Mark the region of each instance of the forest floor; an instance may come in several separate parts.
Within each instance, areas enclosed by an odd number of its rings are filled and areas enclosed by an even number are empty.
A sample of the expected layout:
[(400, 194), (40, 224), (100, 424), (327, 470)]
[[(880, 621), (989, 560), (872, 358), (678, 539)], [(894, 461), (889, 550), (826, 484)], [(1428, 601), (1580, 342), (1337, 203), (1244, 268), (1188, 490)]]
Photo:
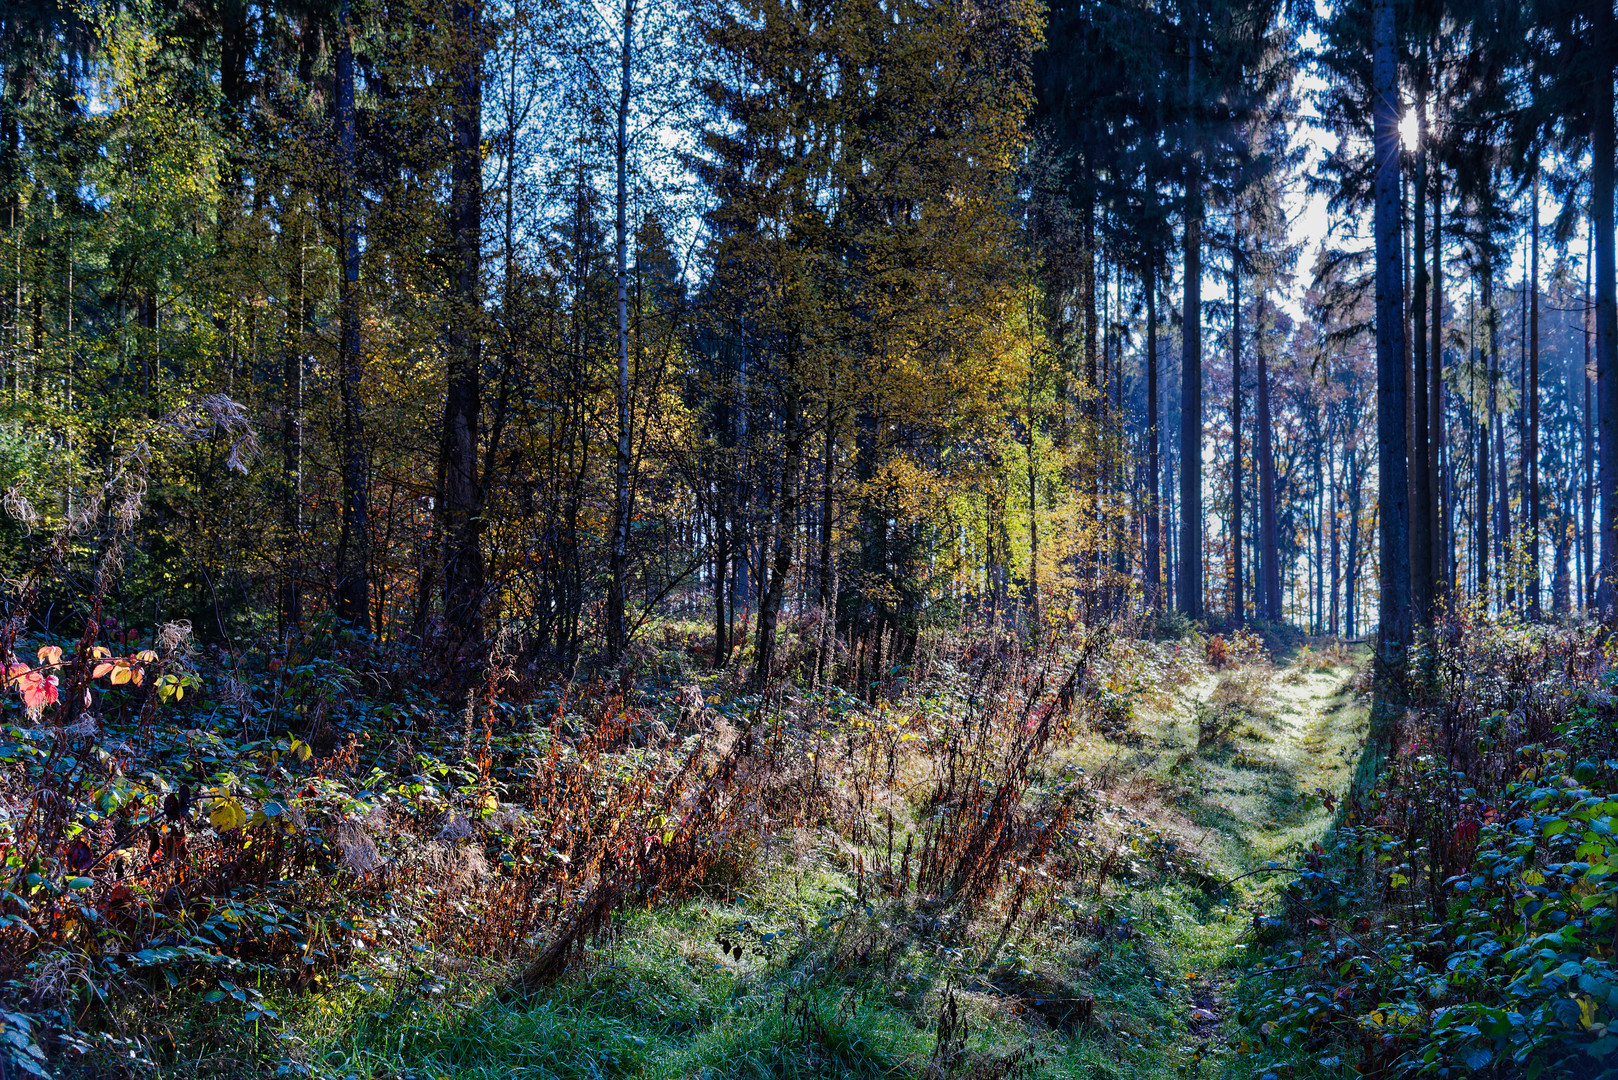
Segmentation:
[(332, 1078), (843, 1077), (1256, 1077), (1280, 1067), (1292, 1079), (1337, 1071), (1308, 1061), (1261, 1061), (1233, 1019), (1246, 972), (1276, 961), (1261, 958), (1265, 911), (1284, 875), (1267, 869), (1294, 866), (1327, 828), (1352, 775), (1367, 726), (1362, 654), (1346, 650), (1305, 650), (1281, 667), (1261, 663), (1203, 672), (1149, 706), (1138, 702), (1130, 731), (1081, 734), (1057, 754), (1057, 771), (1082, 776), (1093, 799), (1093, 831), (1115, 871), (1068, 885), (1062, 897), (1072, 919), (1053, 918), (1042, 933), (1010, 942), (990, 924), (949, 945), (902, 925), (915, 911), (873, 902), (855, 881), (861, 857), (845, 840), (803, 829), (783, 830), (754, 873), (720, 895), (626, 916), (571, 974), (545, 990), (523, 994), (490, 990), (509, 981), (498, 971), (424, 965), (389, 991), (359, 989), (286, 1004), (286, 1040), (301, 1071)]

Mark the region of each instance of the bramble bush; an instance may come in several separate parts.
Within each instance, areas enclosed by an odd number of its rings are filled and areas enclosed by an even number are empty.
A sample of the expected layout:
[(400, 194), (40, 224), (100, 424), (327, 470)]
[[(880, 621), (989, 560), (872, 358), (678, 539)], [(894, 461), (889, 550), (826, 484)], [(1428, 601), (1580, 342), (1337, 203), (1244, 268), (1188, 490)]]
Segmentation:
[(1618, 978), (1613, 950), (1618, 938), (1618, 864), (1612, 832), (1618, 803), (1618, 715), (1611, 692), (1617, 680), (1600, 631), (1535, 628), (1468, 617), (1439, 636), (1429, 655), (1416, 658), (1432, 675), (1424, 698), (1403, 727), (1400, 753), (1370, 792), (1347, 805), (1340, 825), (1314, 850), (1284, 897), (1288, 938), (1263, 956), (1245, 1015), (1255, 1051), (1310, 1052), (1329, 1063), (1350, 1055), (1368, 1076), (1450, 1076), (1459, 1072), (1520, 1071), (1528, 1077), (1602, 1075), (1618, 1060)]

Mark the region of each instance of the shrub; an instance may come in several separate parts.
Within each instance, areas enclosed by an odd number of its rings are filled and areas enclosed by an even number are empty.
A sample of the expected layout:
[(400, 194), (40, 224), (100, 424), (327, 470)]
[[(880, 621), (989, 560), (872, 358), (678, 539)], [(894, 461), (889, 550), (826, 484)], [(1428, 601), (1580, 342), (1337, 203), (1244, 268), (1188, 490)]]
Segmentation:
[(1187, 615), (1178, 611), (1170, 610), (1161, 613), (1157, 616), (1154, 626), (1154, 635), (1157, 640), (1181, 640), (1193, 636), (1197, 631), (1196, 625)]

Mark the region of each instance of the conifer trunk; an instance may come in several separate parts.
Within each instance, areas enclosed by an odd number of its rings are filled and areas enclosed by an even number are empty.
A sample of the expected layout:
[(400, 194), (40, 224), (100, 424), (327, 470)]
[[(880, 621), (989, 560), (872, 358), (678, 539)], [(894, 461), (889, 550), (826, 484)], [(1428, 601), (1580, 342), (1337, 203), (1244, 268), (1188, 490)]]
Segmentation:
[(1448, 487), (1441, 470), (1447, 442), (1443, 384), (1443, 360), (1444, 280), (1442, 256), (1442, 170), (1435, 167), (1432, 172), (1432, 244), (1430, 277), (1432, 297), (1428, 403), (1429, 446), (1427, 463), (1429, 479), (1429, 530), (1432, 542), (1430, 569), (1434, 576), (1431, 617), (1437, 614), (1440, 605), (1448, 603), (1454, 592), (1453, 560)]
[(1379, 650), (1383, 663), (1394, 671), (1402, 670), (1403, 650), (1411, 638), (1409, 599), (1410, 595), (1408, 478), (1405, 451), (1405, 340), (1400, 240), (1400, 154), (1398, 129), (1397, 44), (1394, 0), (1376, 0), (1374, 12), (1374, 141), (1376, 160), (1374, 219), (1378, 408), (1380, 553)]
[(1595, 603), (1598, 589), (1594, 565), (1594, 536), (1596, 531), (1593, 500), (1595, 465), (1594, 460), (1594, 419), (1591, 370), (1592, 330), (1592, 295), (1591, 291), (1593, 240), (1593, 229), (1587, 239), (1584, 292), (1583, 401), (1584, 405), (1582, 441), (1583, 461), (1582, 494), (1584, 527), (1581, 539), (1583, 566), (1580, 584), (1583, 607), (1587, 610)]
[[(1267, 357), (1261, 340), (1256, 340), (1257, 365), (1257, 446), (1260, 493), (1260, 606), (1264, 620), (1278, 622), (1281, 618), (1278, 539), (1276, 513), (1274, 464), (1272, 441), (1272, 422)], [(1258, 316), (1262, 319), (1263, 301), (1261, 297)]]
[(612, 537), (610, 546), (607, 606), (607, 651), (609, 664), (617, 664), (627, 644), (626, 596), (627, 552), (631, 513), (629, 481), (631, 450), (628, 291), (627, 155), (628, 147), (627, 121), (631, 97), (634, 0), (623, 0), (623, 17), (620, 32), (620, 82), (616, 110), (615, 161), (615, 236), (617, 327), (616, 427)]
[(1147, 383), (1148, 475), (1145, 515), (1145, 554), (1146, 606), (1149, 611), (1161, 612), (1163, 594), (1160, 525), (1160, 445), (1161, 439), (1158, 392), (1157, 322), (1155, 273), (1149, 256), (1145, 282), (1147, 321)]
[(1239, 251), (1233, 245), (1231, 276), (1232, 304), (1231, 349), (1232, 384), (1232, 402), (1231, 407), (1233, 442), (1231, 482), (1231, 533), (1232, 555), (1231, 590), (1231, 617), (1237, 627), (1245, 622), (1245, 607), (1243, 594), (1242, 531), (1243, 504), (1242, 500), (1241, 367), (1241, 307)]
[(1410, 463), (1411, 499), (1412, 597), (1414, 618), (1421, 626), (1431, 623), (1435, 577), (1433, 531), (1429, 394), (1427, 317), (1428, 267), (1426, 256), (1426, 189), (1427, 149), (1425, 145), (1425, 93), (1419, 100), (1419, 138), (1412, 201), (1414, 216), (1411, 249), (1414, 266), (1411, 313), (1413, 321), (1411, 340), (1412, 353), (1412, 459)]
[(1540, 405), (1539, 360), (1539, 193), (1538, 160), (1536, 155), (1533, 166), (1530, 272), (1530, 309), (1528, 381), (1528, 412), (1527, 439), (1525, 449), (1525, 477), (1529, 506), (1527, 543), (1528, 551), (1527, 609), (1531, 618), (1538, 619), (1541, 613), (1540, 562), (1539, 554), (1541, 513), (1539, 483), (1539, 409)]
[(303, 332), (308, 316), (304, 285), (305, 264), (303, 238), (301, 234), (297, 269), (289, 275), (283, 365), (282, 440), (283, 462), (283, 523), (285, 539), (281, 608), (281, 637), (283, 641), (296, 633), (302, 621), (301, 562), (303, 524), (302, 501), (303, 426), (304, 392)]
[(1201, 312), (1201, 192), (1200, 165), (1194, 158), (1187, 171), (1184, 234), (1184, 295), (1182, 325), (1182, 386), (1180, 476), (1180, 552), (1178, 576), (1180, 610), (1192, 619), (1202, 619), (1202, 502), (1201, 479), (1202, 433)]
[(348, 3), (344, 0), (339, 13), (339, 39), (336, 63), (336, 105), (339, 160), (339, 317), (338, 368), (341, 409), (341, 472), (343, 507), (337, 573), (337, 614), (342, 621), (358, 629), (369, 630), (369, 498), (363, 399), (363, 375), (358, 304), (359, 259), (355, 162), (355, 115), (352, 34)]
[(1614, 15), (1611, 3), (1595, 3), (1596, 19), (1594, 38), (1596, 54), (1607, 56), (1606, 66), (1593, 81), (1590, 114), (1594, 119), (1592, 136), (1591, 209), (1595, 248), (1595, 345), (1599, 410), (1600, 549), (1598, 607), (1606, 619), (1618, 614), (1618, 586), (1612, 579), (1618, 564), (1618, 459), (1618, 297), (1615, 292), (1614, 179), (1613, 80), (1612, 76)]
[(448, 376), (443, 429), (444, 497), (444, 625), (454, 649), (463, 656), (481, 644), (484, 567), (481, 545), (481, 488), (477, 462), (480, 437), (481, 281), (482, 167), (482, 12), (478, 0), (457, 0), (451, 11), (459, 53), (454, 89), (450, 229), (454, 258), (451, 281), (453, 319), (448, 331)]

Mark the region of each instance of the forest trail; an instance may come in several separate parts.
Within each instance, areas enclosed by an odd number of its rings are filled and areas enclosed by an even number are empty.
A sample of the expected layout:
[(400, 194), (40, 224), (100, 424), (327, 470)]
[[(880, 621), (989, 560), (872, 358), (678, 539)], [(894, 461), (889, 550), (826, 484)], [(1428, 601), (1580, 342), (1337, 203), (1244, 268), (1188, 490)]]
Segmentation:
[[(627, 1078), (667, 1079), (860, 1077), (998, 1075), (1026, 1055), (1030, 1080), (1235, 1080), (1253, 1075), (1234, 1030), (1256, 924), (1272, 909), (1284, 875), (1265, 873), (1266, 863), (1293, 866), (1330, 825), (1333, 807), (1352, 776), (1366, 721), (1359, 693), (1361, 656), (1306, 651), (1286, 665), (1250, 664), (1198, 676), (1137, 705), (1127, 730), (1085, 730), (1050, 762), (1052, 776), (1082, 772), (1093, 803), (1092, 852), (1107, 886), (1082, 878), (1062, 887), (1078, 914), (1026, 942), (1007, 943), (1002, 930), (948, 945), (895, 932), (886, 920), (905, 910), (861, 905), (846, 854), (805, 831), (791, 857), (730, 895), (629, 913), (572, 976), (529, 998), (491, 996), (466, 983), (440, 1001), (389, 1002), (317, 1019), (302, 1029), (322, 1056), (345, 1063), (336, 1076)], [(934, 1041), (946, 996), (962, 1010), (956, 1043)]]
[(1165, 785), (1157, 811), (1178, 824), (1215, 876), (1230, 883), (1222, 903), (1205, 913), (1192, 933), (1162, 938), (1187, 978), (1180, 1011), (1196, 1044), (1185, 1048), (1195, 1058), (1233, 1053), (1218, 1043), (1217, 1032), (1237, 1003), (1238, 981), (1255, 928), (1271, 913), (1276, 889), (1289, 875), (1265, 873), (1268, 865), (1294, 866), (1329, 827), (1336, 807), (1349, 785), (1366, 733), (1367, 713), (1360, 689), (1363, 658), (1346, 652), (1317, 653), (1307, 649), (1285, 666), (1252, 665), (1212, 674), (1189, 685), (1178, 702), (1160, 714), (1159, 752), (1141, 756), (1148, 776), (1159, 775)]
[(1303, 649), (1285, 664), (1249, 663), (1204, 674), (1136, 709), (1134, 730), (1123, 737), (1082, 737), (1070, 751), (1073, 764), (1085, 770), (1102, 801), (1114, 835), (1141, 837), (1140, 851), (1167, 851), (1184, 872), (1153, 877), (1127, 897), (1128, 911), (1145, 938), (1148, 962), (1135, 987), (1118, 986), (1118, 1013), (1146, 995), (1177, 1020), (1166, 1060), (1186, 1066), (1212, 1058), (1239, 1072), (1235, 1050), (1218, 1035), (1237, 1006), (1238, 980), (1253, 942), (1255, 925), (1272, 912), (1276, 891), (1288, 875), (1266, 872), (1267, 865), (1297, 866), (1304, 852), (1325, 834), (1353, 774), (1367, 729), (1361, 652), (1329, 646)]

